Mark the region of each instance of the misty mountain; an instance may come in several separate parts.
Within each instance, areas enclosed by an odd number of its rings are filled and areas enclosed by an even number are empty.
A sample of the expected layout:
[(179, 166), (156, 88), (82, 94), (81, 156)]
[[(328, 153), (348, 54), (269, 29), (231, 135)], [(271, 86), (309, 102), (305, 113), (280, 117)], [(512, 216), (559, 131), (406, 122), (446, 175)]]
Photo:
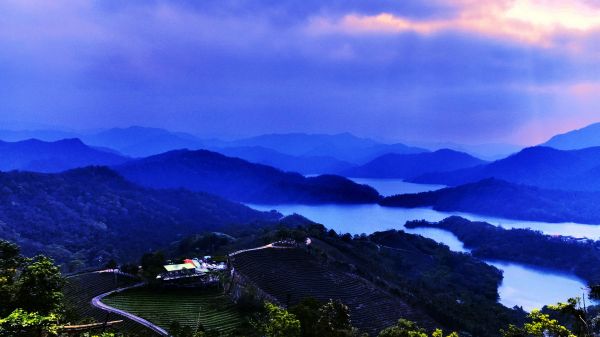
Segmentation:
[[(139, 158), (162, 153), (173, 150), (184, 149), (194, 150), (203, 149), (220, 152), (227, 152), (245, 159), (262, 163), (266, 157), (266, 152), (255, 148), (269, 149), (280, 154), (270, 153), (279, 157), (272, 163), (264, 162), (286, 170), (291, 169), (295, 160), (301, 160), (312, 161), (316, 160), (324, 162), (322, 168), (316, 171), (309, 165), (306, 171), (299, 169), (304, 173), (319, 173), (332, 172), (330, 168), (345, 168), (347, 163), (362, 164), (380, 155), (387, 153), (412, 153), (427, 152), (427, 150), (402, 144), (385, 144), (370, 139), (357, 137), (347, 133), (334, 135), (293, 133), (285, 134), (271, 134), (236, 140), (229, 141), (214, 139), (204, 139), (188, 133), (180, 132), (173, 132), (165, 129), (136, 126), (124, 128), (113, 128), (96, 132), (72, 132), (56, 130), (24, 130), (18, 131), (0, 130), (0, 139), (15, 141), (33, 138), (51, 141), (67, 138), (80, 138), (87, 144), (95, 146), (113, 149), (125, 155)], [(280, 155), (286, 155), (300, 158), (284, 158)]]
[(449, 149), (470, 154), (471, 155), (484, 160), (491, 161), (504, 158), (523, 149), (523, 146), (505, 143), (493, 143), (471, 144), (466, 144), (451, 142), (416, 142), (414, 143), (410, 143), (416, 146), (425, 148), (433, 151), (437, 149)]
[(413, 154), (385, 154), (363, 165), (342, 171), (343, 175), (350, 177), (381, 178), (395, 178), (406, 179), (415, 177), (426, 173), (451, 171), (463, 168), (472, 167), (486, 163), (486, 162), (465, 153), (447, 149), (444, 149), (433, 152), (429, 152)]
[(600, 123), (594, 123), (583, 128), (574, 130), (563, 134), (556, 135), (546, 142), (541, 145), (563, 150), (573, 150), (600, 146)]
[(62, 263), (68, 263), (73, 270), (82, 265), (99, 265), (111, 258), (118, 258), (127, 261), (137, 260), (143, 252), (162, 247), (182, 236), (210, 230), (218, 230), (225, 226), (277, 219), (280, 214), (259, 212), (242, 205), (228, 201), (216, 196), (182, 190), (155, 190), (139, 187), (125, 180), (117, 173), (105, 167), (89, 167), (56, 174), (17, 172), (0, 173), (0, 237), (19, 243), (27, 256), (42, 252), (48, 254)]
[(365, 203), (374, 202), (379, 199), (379, 195), (372, 187), (357, 184), (343, 177), (331, 175), (325, 175), (307, 178), (297, 173), (285, 172), (270, 166), (252, 163), (241, 159), (228, 157), (218, 153), (205, 150), (192, 151), (186, 150), (177, 150), (158, 155), (132, 161), (115, 167), (124, 177), (140, 185), (156, 188), (183, 188), (215, 194), (235, 201), (263, 203)]
[(257, 146), (249, 146), (247, 147), (229, 147), (219, 148), (214, 150), (227, 156), (240, 158), (252, 162), (272, 166), (285, 171), (291, 171), (306, 174), (314, 174), (335, 173), (344, 170), (353, 166), (352, 164), (329, 156), (296, 156), (281, 153), (275, 150)]
[(413, 153), (428, 152), (425, 149), (413, 147), (398, 143), (396, 144), (384, 144), (371, 139), (357, 137), (349, 133), (345, 133), (332, 135), (320, 134), (289, 133), (287, 134), (275, 134), (263, 135), (234, 141), (230, 142), (228, 146), (257, 146), (272, 149), (285, 154), (296, 156), (318, 156), (333, 157), (339, 160), (357, 164), (363, 164), (385, 153), (398, 153), (402, 154)]
[(581, 190), (585, 191), (600, 190), (600, 147), (566, 151), (545, 147), (530, 147), (508, 157), (485, 165), (448, 172), (434, 173), (425, 174), (411, 180), (412, 182), (442, 184), (454, 186), (490, 178), (496, 178), (516, 183), (552, 189), (573, 190)]
[(81, 138), (81, 134), (74, 132), (65, 131), (49, 129), (14, 130), (4, 129), (0, 129), (0, 139), (4, 141), (13, 142), (21, 141), (31, 139), (38, 139), (44, 141), (50, 142), (64, 139), (77, 138)]
[(511, 183), (496, 179), (486, 179), (478, 182), (424, 193), (398, 195), (385, 198), (381, 201), (381, 205), (397, 207), (431, 207), (439, 211), (457, 211), (512, 219), (551, 222), (573, 222), (595, 224), (600, 224), (600, 192), (581, 192), (541, 189), (541, 188)]
[(103, 149), (95, 148), (86, 145), (78, 139), (65, 139), (57, 141), (49, 142), (33, 139), (23, 141), (13, 142), (0, 141), (0, 170), (4, 171), (17, 170), (24, 170), (40, 172), (58, 172), (79, 167), (93, 165), (117, 165), (125, 162), (129, 159), (122, 156)]
[(167, 131), (163, 129), (134, 126), (126, 128), (114, 128), (88, 135), (83, 135), (82, 138), (85, 142), (92, 145), (106, 147), (114, 149), (124, 154), (134, 157), (144, 157), (161, 153), (176, 149), (197, 149), (201, 148), (205, 145), (202, 140), (192, 135), (184, 133)]

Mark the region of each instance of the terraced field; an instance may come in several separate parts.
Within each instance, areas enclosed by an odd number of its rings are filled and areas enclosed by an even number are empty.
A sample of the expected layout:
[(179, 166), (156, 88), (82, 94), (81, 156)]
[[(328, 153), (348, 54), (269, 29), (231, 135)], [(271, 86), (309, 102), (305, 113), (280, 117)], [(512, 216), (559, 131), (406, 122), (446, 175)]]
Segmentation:
[(102, 310), (91, 305), (91, 301), (94, 297), (112, 290), (134, 284), (138, 281), (134, 279), (123, 275), (119, 275), (115, 278), (114, 274), (110, 273), (87, 273), (68, 277), (64, 290), (65, 298), (69, 311), (74, 315), (72, 323), (78, 323), (92, 321), (103, 322), (106, 320), (118, 320), (123, 319), (124, 323), (119, 325), (116, 330), (123, 333), (142, 336), (158, 336), (154, 332), (132, 321), (115, 314), (109, 314)]
[(350, 307), (352, 323), (361, 330), (374, 334), (386, 327), (393, 325), (400, 317), (423, 322), (428, 319), (397, 298), (381, 290), (365, 280), (355, 275), (337, 270), (323, 265), (308, 253), (300, 249), (263, 249), (241, 253), (230, 258), (236, 271), (247, 277), (257, 286), (267, 293), (273, 296), (283, 304), (292, 305), (307, 297), (312, 297), (324, 302), (330, 299), (338, 299)]
[(229, 298), (216, 290), (194, 289), (175, 289), (153, 290), (139, 288), (117, 293), (104, 298), (102, 302), (113, 307), (123, 310), (145, 319), (167, 330), (170, 324), (176, 320), (183, 326), (188, 326), (195, 328), (201, 323), (206, 330), (215, 329), (225, 333), (230, 332), (242, 323), (243, 318)]

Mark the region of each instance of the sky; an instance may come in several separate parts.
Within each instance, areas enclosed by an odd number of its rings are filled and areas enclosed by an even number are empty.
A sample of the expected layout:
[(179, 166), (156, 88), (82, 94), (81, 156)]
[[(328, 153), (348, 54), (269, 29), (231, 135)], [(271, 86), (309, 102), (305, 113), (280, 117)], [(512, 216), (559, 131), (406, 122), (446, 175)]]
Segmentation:
[(447, 141), (467, 143), (493, 143), (538, 144), (554, 134), (600, 121), (600, 0), (377, 0), (253, 0), (133, 0), (129, 1), (5, 0), (0, 2), (0, 126), (27, 123), (74, 129), (90, 129), (136, 125), (159, 127), (210, 137), (234, 138), (260, 134), (293, 132), (330, 133), (347, 132), (383, 140)]

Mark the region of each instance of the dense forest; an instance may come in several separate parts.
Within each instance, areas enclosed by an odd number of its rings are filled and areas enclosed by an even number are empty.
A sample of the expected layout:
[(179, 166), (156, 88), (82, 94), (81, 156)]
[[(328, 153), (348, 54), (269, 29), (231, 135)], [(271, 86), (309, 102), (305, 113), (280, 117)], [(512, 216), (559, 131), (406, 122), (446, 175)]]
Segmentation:
[(600, 284), (600, 242), (591, 240), (575, 239), (570, 237), (545, 235), (539, 232), (527, 229), (505, 229), (483, 222), (473, 222), (460, 217), (453, 216), (439, 222), (411, 221), (406, 224), (407, 228), (426, 227), (439, 228), (452, 232), (470, 249), (473, 256), (489, 259), (495, 259), (518, 262), (536, 266), (561, 270), (577, 275), (592, 285)]
[(89, 167), (56, 174), (18, 172), (0, 173), (0, 232), (3, 238), (18, 243), (25, 254), (31, 255), (42, 252), (56, 259), (68, 271), (101, 264), (112, 258), (125, 260), (136, 257), (143, 252), (161, 247), (181, 237), (200, 231), (221, 229), (226, 226), (274, 220), (281, 216), (276, 213), (266, 213), (255, 211), (245, 206), (211, 195), (180, 190), (155, 190), (139, 187), (125, 180), (117, 173), (105, 167)]
[(474, 183), (441, 189), (436, 191), (399, 195), (384, 198), (380, 203), (385, 206), (400, 207), (423, 207), (432, 206), (435, 210), (444, 211), (457, 211), (494, 216), (512, 219), (541, 221), (548, 222), (572, 222), (596, 224), (600, 224), (600, 192), (583, 192), (551, 190), (511, 183), (504, 181), (490, 178)]
[(377, 191), (368, 186), (357, 184), (341, 176), (325, 175), (307, 178), (298, 173), (286, 172), (269, 166), (251, 163), (241, 159), (228, 157), (218, 153), (204, 150), (193, 151), (179, 150), (129, 162), (114, 168), (128, 179), (141, 185), (154, 188), (184, 188), (194, 191), (211, 193), (231, 200), (260, 203), (375, 203), (380, 197)]

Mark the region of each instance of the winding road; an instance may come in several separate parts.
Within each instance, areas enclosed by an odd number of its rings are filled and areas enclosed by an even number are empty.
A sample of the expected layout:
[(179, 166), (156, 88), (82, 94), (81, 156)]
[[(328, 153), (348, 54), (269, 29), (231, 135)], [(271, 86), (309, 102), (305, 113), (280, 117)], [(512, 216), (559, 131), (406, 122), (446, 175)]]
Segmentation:
[(96, 307), (103, 310), (123, 316), (154, 331), (162, 336), (169, 336), (168, 332), (162, 328), (142, 318), (125, 311), (109, 306), (100, 301), (106, 296), (126, 290), (142, 286), (145, 283), (138, 283), (128, 287), (119, 288), (103, 294), (97, 296), (92, 299), (91, 304)]

